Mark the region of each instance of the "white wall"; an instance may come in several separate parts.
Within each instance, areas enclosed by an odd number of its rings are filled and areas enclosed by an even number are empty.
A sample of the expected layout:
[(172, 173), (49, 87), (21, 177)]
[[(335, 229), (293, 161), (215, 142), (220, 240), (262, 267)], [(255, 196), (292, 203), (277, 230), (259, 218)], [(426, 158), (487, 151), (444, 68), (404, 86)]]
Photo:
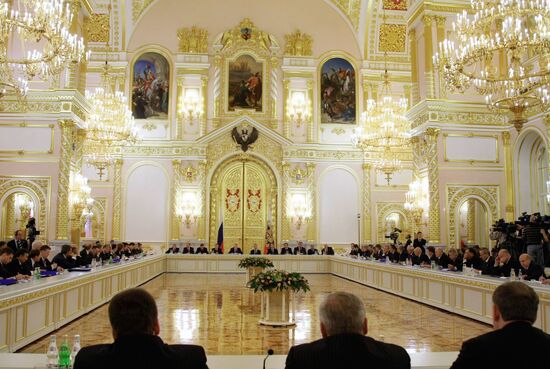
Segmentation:
[(125, 203), (125, 240), (130, 241), (161, 242), (166, 242), (168, 238), (168, 219), (167, 215), (169, 210), (168, 198), (169, 190), (168, 180), (164, 171), (159, 167), (147, 164), (138, 167), (130, 173), (127, 181)]
[(321, 178), (319, 194), (320, 234), (320, 243), (343, 244), (348, 244), (352, 242), (358, 242), (357, 215), (360, 204), (358, 185), (354, 176), (347, 170), (338, 168), (325, 173)]

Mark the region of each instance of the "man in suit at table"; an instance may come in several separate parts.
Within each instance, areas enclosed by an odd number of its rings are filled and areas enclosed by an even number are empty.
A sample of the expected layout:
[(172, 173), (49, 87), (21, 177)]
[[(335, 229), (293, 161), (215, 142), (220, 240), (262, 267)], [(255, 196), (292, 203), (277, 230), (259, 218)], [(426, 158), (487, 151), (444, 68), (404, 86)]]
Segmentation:
[(283, 255), (288, 254), (292, 255), (292, 249), (289, 247), (288, 243), (284, 243), (282, 248), (281, 249), (281, 253), (279, 254)]
[(156, 368), (169, 369), (183, 368), (190, 369), (207, 369), (205, 351), (201, 346), (176, 344), (177, 345), (168, 345), (159, 337), (160, 329), (157, 306), (153, 297), (146, 290), (139, 288), (132, 288), (119, 293), (114, 296), (109, 305), (108, 312), (114, 342), (110, 344), (100, 344), (82, 348), (78, 353), (74, 362), (74, 369), (94, 369), (98, 368), (107, 369), (123, 368), (142, 369)]
[(49, 256), (51, 249), (48, 245), (43, 245), (40, 249), (40, 258), (38, 262), (38, 266), (43, 270), (53, 270), (57, 268), (57, 265), (53, 266), (51, 261), (49, 260)]
[(273, 244), (269, 244), (266, 255), (267, 254), (270, 255), (277, 255), (279, 254), (278, 250)]
[(521, 269), (522, 275), (522, 279), (527, 280), (533, 280), (538, 281), (541, 277), (545, 278), (545, 274), (544, 271), (540, 265), (534, 263), (531, 258), (529, 254), (525, 253), (519, 256), (519, 262), (521, 266), (520, 271)]
[(209, 254), (208, 249), (204, 244), (205, 243), (201, 243), (197, 249), (196, 252), (196, 254)]
[(242, 249), (236, 244), (238, 243), (234, 243), (233, 247), (229, 250), (229, 254), (243, 254)]
[(493, 331), (464, 342), (460, 353), (450, 369), (492, 368), (518, 368), (539, 369), (548, 368), (548, 363), (545, 353), (550, 351), (550, 336), (539, 329), (532, 326), (536, 320), (539, 301), (537, 293), (527, 284), (520, 282), (507, 282), (496, 288), (493, 294)]
[(76, 261), (72, 258), (73, 254), (72, 253), (72, 249), (71, 245), (62, 245), (61, 252), (56, 255), (53, 259), (52, 261), (52, 265), (55, 264), (59, 266), (64, 269), (68, 269), (76, 267)]
[(324, 255), (334, 255), (334, 251), (332, 247), (328, 246), (328, 244), (325, 244), (322, 250), (321, 249), (321, 254)]
[(484, 247), (480, 249), (480, 257), (482, 261), (481, 266), (481, 273), (485, 275), (491, 275), (494, 267), (495, 261), (489, 250), (489, 249)]
[(253, 247), (250, 252), (250, 255), (261, 255), (261, 250), (259, 250), (257, 243), (254, 243)]
[(388, 368), (397, 369), (410, 369), (410, 358), (407, 352), (400, 346), (377, 341), (370, 337), (366, 336), (368, 329), (367, 319), (365, 315), (365, 305), (357, 296), (346, 292), (336, 292), (327, 296), (319, 307), (320, 327), (323, 338), (313, 342), (292, 347), (287, 355), (286, 364), (286, 369), (323, 369), (344, 368), (348, 369), (369, 368), (384, 369)]
[(319, 255), (319, 252), (318, 251), (312, 243), (307, 251), (307, 255)]
[(294, 248), (294, 255), (306, 255), (307, 253), (306, 249), (303, 245), (303, 242), (301, 241), (299, 241), (297, 247)]
[(182, 254), (194, 254), (194, 249), (192, 248), (190, 243), (187, 243), (184, 247), (182, 251)]
[(506, 249), (500, 249), (495, 260), (495, 266), (494, 264), (492, 275), (499, 276), (510, 277), (511, 270), (513, 269), (517, 276), (519, 269), (519, 265), (516, 261), (512, 259), (510, 252)]
[(24, 249), (28, 249), (28, 245), (27, 241), (23, 238), (23, 234), (21, 230), (17, 230), (14, 234), (14, 239), (9, 241), (6, 245), (12, 249), (14, 253), (18, 250), (24, 248)]
[(27, 249), (22, 248), (18, 249), (14, 256), (14, 257), (7, 267), (12, 275), (21, 275), (30, 276), (31, 274), (30, 266), (28, 265), (29, 253)]
[(170, 248), (164, 253), (167, 254), (175, 254), (179, 253), (179, 248), (176, 244), (172, 244)]

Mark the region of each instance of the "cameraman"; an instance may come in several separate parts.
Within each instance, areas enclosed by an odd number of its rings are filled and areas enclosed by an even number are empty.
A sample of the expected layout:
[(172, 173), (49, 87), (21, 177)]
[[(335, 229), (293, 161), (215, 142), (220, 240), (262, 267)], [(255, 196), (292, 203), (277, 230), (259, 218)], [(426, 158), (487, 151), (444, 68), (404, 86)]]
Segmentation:
[(497, 223), (494, 224), (490, 231), (490, 232), (489, 236), (490, 240), (496, 241), (494, 249), (499, 250), (505, 244), (507, 237), (507, 233), (505, 229), (506, 225), (504, 219), (500, 219)]
[(529, 222), (523, 230), (523, 238), (527, 247), (527, 253), (532, 259), (535, 264), (539, 265), (544, 269), (544, 259), (542, 245), (542, 230), (538, 221), (538, 217), (536, 214), (532, 214), (529, 218)]

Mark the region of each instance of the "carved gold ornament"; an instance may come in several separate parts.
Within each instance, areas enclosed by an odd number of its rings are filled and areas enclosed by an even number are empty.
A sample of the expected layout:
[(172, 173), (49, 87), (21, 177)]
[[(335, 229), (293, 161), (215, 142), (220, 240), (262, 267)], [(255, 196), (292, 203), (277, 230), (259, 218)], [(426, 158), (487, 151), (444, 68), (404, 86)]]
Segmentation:
[(285, 49), (285, 55), (296, 56), (312, 56), (312, 45), (313, 41), (311, 36), (307, 34), (303, 33), (299, 30), (298, 30), (293, 33), (285, 35), (285, 42), (286, 40)]
[(379, 51), (384, 52), (405, 52), (406, 48), (406, 25), (400, 24), (383, 24), (380, 26), (379, 39)]
[(185, 169), (184, 173), (183, 178), (186, 182), (190, 183), (194, 182), (195, 179), (197, 175), (198, 171), (197, 169), (190, 165)]
[(84, 27), (85, 38), (88, 42), (97, 43), (105, 43), (109, 41), (110, 25), (109, 14), (92, 13), (89, 19), (85, 20)]
[(208, 49), (208, 31), (204, 29), (194, 26), (191, 28), (182, 28), (177, 31), (177, 35), (179, 40), (179, 51), (187, 53), (207, 53)]
[(388, 10), (407, 10), (407, 1), (405, 0), (383, 0), (383, 9)]

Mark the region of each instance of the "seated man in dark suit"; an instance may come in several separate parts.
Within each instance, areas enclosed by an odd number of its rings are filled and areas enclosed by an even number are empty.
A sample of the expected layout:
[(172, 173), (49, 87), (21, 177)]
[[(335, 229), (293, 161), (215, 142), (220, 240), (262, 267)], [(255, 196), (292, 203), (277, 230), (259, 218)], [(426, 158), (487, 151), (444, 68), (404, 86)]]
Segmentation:
[(278, 255), (279, 253), (277, 248), (272, 244), (270, 244), (267, 250), (267, 253), (265, 254), (272, 255)]
[(31, 275), (30, 266), (27, 264), (29, 256), (29, 250), (22, 248), (17, 250), (12, 261), (6, 266), (12, 275), (22, 275), (29, 276)]
[(425, 266), (429, 266), (431, 263), (428, 256), (424, 253), (423, 253), (421, 248), (417, 246), (414, 250), (414, 254), (411, 260), (413, 265)]
[(541, 266), (532, 262), (532, 258), (526, 253), (520, 255), (519, 260), (521, 267), (520, 269), (522, 274), (522, 279), (527, 280), (534, 280), (538, 281), (541, 277), (545, 278), (544, 271)]
[(100, 254), (100, 257), (103, 262), (107, 262), (113, 257), (112, 250), (112, 246), (109, 244), (105, 244), (102, 248), (102, 250)]
[(292, 249), (289, 247), (288, 243), (284, 243), (282, 248), (281, 249), (281, 253), (279, 254), (283, 255), (288, 254), (292, 255)]
[(167, 254), (175, 254), (179, 253), (179, 248), (176, 244), (172, 244), (170, 248), (164, 253)]
[(303, 245), (303, 242), (299, 241), (297, 247), (294, 248), (294, 255), (306, 255), (307, 253), (306, 249)]
[(242, 249), (235, 243), (231, 249), (229, 250), (229, 254), (243, 254)]
[(190, 243), (187, 243), (183, 249), (182, 252), (182, 254), (194, 254), (194, 250)]
[(220, 245), (216, 243), (214, 247), (212, 248), (211, 253), (212, 254), (223, 254), (223, 250), (221, 246)]
[(31, 273), (37, 268), (41, 269), (39, 263), (40, 259), (40, 251), (37, 249), (32, 249), (29, 253), (29, 258), (27, 262), (27, 265)]
[(519, 269), (519, 265), (516, 261), (512, 259), (510, 252), (506, 249), (500, 249), (495, 260), (495, 264), (493, 270), (492, 275), (502, 277), (500, 276), (506, 277), (510, 277), (511, 270), (513, 269), (517, 276)]
[(487, 275), (491, 275), (494, 267), (495, 261), (488, 248), (481, 248), (480, 251), (480, 259), (482, 260), (481, 269), (480, 269), (482, 274)]
[(253, 247), (250, 252), (250, 255), (261, 255), (261, 251), (258, 247), (257, 243), (254, 243)]
[(204, 244), (205, 243), (201, 243), (199, 247), (197, 248), (196, 253), (197, 254), (209, 254), (208, 249)]
[(477, 270), (481, 270), (483, 263), (481, 259), (478, 255), (478, 253), (476, 249), (472, 247), (468, 247), (465, 252), (464, 255), (464, 263), (466, 267), (473, 268)]
[(108, 311), (114, 342), (110, 344), (100, 344), (82, 348), (78, 353), (74, 362), (74, 369), (94, 369), (98, 368), (107, 369), (123, 368), (142, 369), (156, 368), (169, 369), (181, 368), (194, 369), (207, 369), (205, 352), (201, 346), (191, 345), (168, 345), (159, 337), (160, 327), (157, 308), (154, 298), (145, 289), (133, 288), (124, 291), (114, 296), (109, 305)]
[(447, 269), (451, 271), (462, 271), (463, 269), (463, 259), (458, 253), (457, 249), (453, 248), (450, 248), (448, 254), (448, 262)]
[(326, 243), (321, 251), (322, 256), (323, 255), (333, 255), (335, 254), (333, 248), (331, 247), (327, 244)]
[(57, 266), (53, 267), (51, 261), (49, 260), (49, 256), (51, 249), (48, 245), (42, 245), (40, 249), (40, 258), (38, 262), (38, 266), (43, 270), (53, 270), (58, 267)]
[(89, 259), (88, 258), (88, 256), (91, 252), (92, 246), (91, 244), (85, 244), (82, 246), (82, 250), (80, 252), (80, 257), (85, 260)]
[(61, 252), (56, 255), (53, 259), (52, 262), (52, 266), (54, 263), (58, 266), (64, 269), (68, 269), (76, 267), (75, 261), (72, 257), (72, 249), (71, 245), (64, 244), (61, 249)]
[(24, 239), (23, 234), (21, 230), (17, 230), (14, 234), (14, 239), (9, 241), (6, 245), (12, 249), (14, 253), (18, 250), (22, 248), (27, 249), (29, 248), (27, 241)]
[(520, 368), (539, 369), (548, 368), (548, 359), (544, 353), (548, 353), (550, 349), (550, 335), (531, 325), (536, 321), (539, 299), (537, 293), (525, 283), (519, 282), (507, 282), (496, 288), (493, 294), (493, 331), (464, 342), (458, 357), (450, 369), (493, 368)]
[(316, 249), (314, 245), (310, 245), (309, 249), (307, 251), (307, 255), (319, 255), (319, 253), (317, 249)]
[(437, 265), (441, 268), (447, 268), (449, 263), (449, 259), (447, 255), (443, 250), (443, 249), (439, 247), (435, 249), (435, 260)]
[(12, 249), (8, 247), (0, 249), (0, 279), (14, 278), (19, 279), (23, 279), (27, 277), (20, 274), (14, 274), (8, 266), (10, 265), (13, 259), (14, 254)]
[(368, 327), (365, 315), (365, 305), (357, 296), (344, 292), (336, 292), (327, 296), (319, 308), (320, 327), (323, 338), (314, 342), (292, 347), (287, 355), (286, 364), (286, 369), (330, 369), (339, 368), (354, 369), (358, 368), (397, 369), (410, 369), (410, 358), (408, 354), (403, 348), (396, 345), (381, 342), (367, 336)]

